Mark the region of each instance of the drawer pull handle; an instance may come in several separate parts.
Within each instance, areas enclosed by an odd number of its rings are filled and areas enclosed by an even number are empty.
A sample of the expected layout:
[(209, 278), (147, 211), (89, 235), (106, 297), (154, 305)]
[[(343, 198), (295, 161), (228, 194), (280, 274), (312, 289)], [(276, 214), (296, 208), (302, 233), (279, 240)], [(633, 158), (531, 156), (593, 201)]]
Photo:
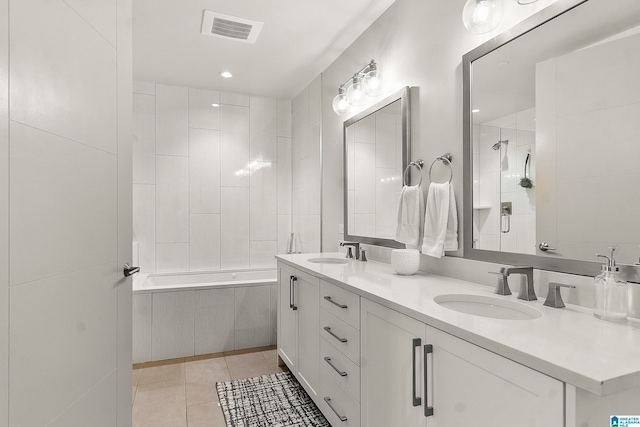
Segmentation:
[(344, 377), (348, 375), (347, 373), (336, 368), (331, 362), (331, 358), (329, 357), (324, 357), (324, 359), (329, 366), (331, 366), (340, 376)]
[(338, 336), (332, 332), (330, 327), (329, 326), (325, 326), (324, 329), (326, 331), (332, 336), (342, 343), (346, 343), (347, 341), (347, 339), (346, 338), (342, 338)]
[(348, 307), (347, 305), (336, 303), (335, 300), (334, 302), (330, 296), (324, 296), (324, 299), (337, 306), (342, 309), (347, 309)]
[(421, 346), (421, 338), (414, 338), (412, 341), (412, 405), (415, 407), (421, 405), (422, 401), (421, 397), (417, 396), (416, 389), (416, 349)]
[(433, 406), (428, 406), (428, 394), (427, 396), (428, 390), (427, 388), (428, 384), (428, 376), (427, 371), (428, 371), (427, 367), (428, 355), (433, 353), (433, 346), (430, 344), (426, 344), (424, 347), (424, 377), (425, 381), (424, 386), (425, 399), (424, 412), (424, 417), (434, 416), (434, 410)]
[(328, 397), (324, 397), (324, 399), (327, 404), (330, 408), (340, 420), (342, 422), (343, 422), (347, 421), (347, 417), (339, 414), (336, 410), (331, 404), (331, 398), (327, 396)]

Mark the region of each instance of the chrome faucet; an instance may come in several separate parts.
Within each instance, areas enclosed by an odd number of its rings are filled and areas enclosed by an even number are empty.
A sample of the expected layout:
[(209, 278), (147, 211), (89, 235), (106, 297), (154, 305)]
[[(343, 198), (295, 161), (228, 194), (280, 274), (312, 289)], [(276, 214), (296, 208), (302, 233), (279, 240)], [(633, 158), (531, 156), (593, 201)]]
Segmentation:
[(512, 295), (508, 284), (506, 272), (506, 267), (501, 267), (499, 272), (488, 272), (491, 274), (495, 274), (499, 276), (497, 285), (494, 292), (495, 294), (504, 295)]
[[(355, 259), (360, 259), (360, 243), (356, 242), (342, 241), (344, 242), (340, 242), (340, 246), (344, 247), (345, 246), (351, 246), (354, 248), (355, 252)], [(352, 248), (348, 248), (348, 251), (346, 257), (349, 258), (354, 258), (354, 256), (350, 249)]]
[(533, 284), (533, 267), (507, 267), (504, 271), (505, 283), (509, 275), (514, 274), (521, 274), (526, 276), (526, 283), (521, 282), (520, 290), (517, 298), (529, 301), (537, 300)]

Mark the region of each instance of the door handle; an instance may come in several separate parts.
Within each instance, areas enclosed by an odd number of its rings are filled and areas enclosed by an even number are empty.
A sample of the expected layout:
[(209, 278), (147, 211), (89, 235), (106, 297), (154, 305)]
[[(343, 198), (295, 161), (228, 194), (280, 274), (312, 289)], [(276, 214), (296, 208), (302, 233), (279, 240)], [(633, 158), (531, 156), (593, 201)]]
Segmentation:
[(140, 267), (132, 267), (127, 263), (125, 263), (124, 266), (123, 271), (124, 277), (128, 277), (140, 271)]

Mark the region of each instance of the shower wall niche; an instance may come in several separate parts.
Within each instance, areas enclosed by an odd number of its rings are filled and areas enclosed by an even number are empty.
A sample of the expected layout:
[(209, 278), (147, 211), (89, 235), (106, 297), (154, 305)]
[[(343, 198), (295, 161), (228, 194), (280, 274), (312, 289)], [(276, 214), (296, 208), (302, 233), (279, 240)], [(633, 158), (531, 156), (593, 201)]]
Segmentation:
[[(474, 126), (473, 168), (474, 176), (473, 196), (474, 204), (474, 221), (473, 240), (475, 248), (488, 250), (536, 254), (536, 229), (535, 124), (535, 109), (531, 108), (514, 114)], [(528, 178), (533, 184), (531, 188), (526, 188), (529, 184), (522, 178)]]

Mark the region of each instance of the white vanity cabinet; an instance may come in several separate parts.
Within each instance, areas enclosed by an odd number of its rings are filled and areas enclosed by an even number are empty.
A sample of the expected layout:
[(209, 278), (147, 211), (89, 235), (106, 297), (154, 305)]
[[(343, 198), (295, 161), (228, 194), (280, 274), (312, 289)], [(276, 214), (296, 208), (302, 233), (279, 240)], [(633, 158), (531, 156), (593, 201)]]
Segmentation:
[[(369, 427), (391, 425), (441, 427), (456, 425), (501, 426), (510, 427), (514, 425), (537, 427), (564, 426), (564, 383), (429, 326), (393, 310), (364, 299), (361, 307), (362, 343), (361, 368), (362, 422)], [(434, 414), (424, 415), (431, 407)]]
[(294, 373), (309, 395), (317, 402), (320, 379), (319, 362), (318, 355), (320, 351), (319, 318), (319, 279), (306, 273), (279, 263), (278, 270), (279, 291), (278, 308), (278, 353), (280, 357)]

